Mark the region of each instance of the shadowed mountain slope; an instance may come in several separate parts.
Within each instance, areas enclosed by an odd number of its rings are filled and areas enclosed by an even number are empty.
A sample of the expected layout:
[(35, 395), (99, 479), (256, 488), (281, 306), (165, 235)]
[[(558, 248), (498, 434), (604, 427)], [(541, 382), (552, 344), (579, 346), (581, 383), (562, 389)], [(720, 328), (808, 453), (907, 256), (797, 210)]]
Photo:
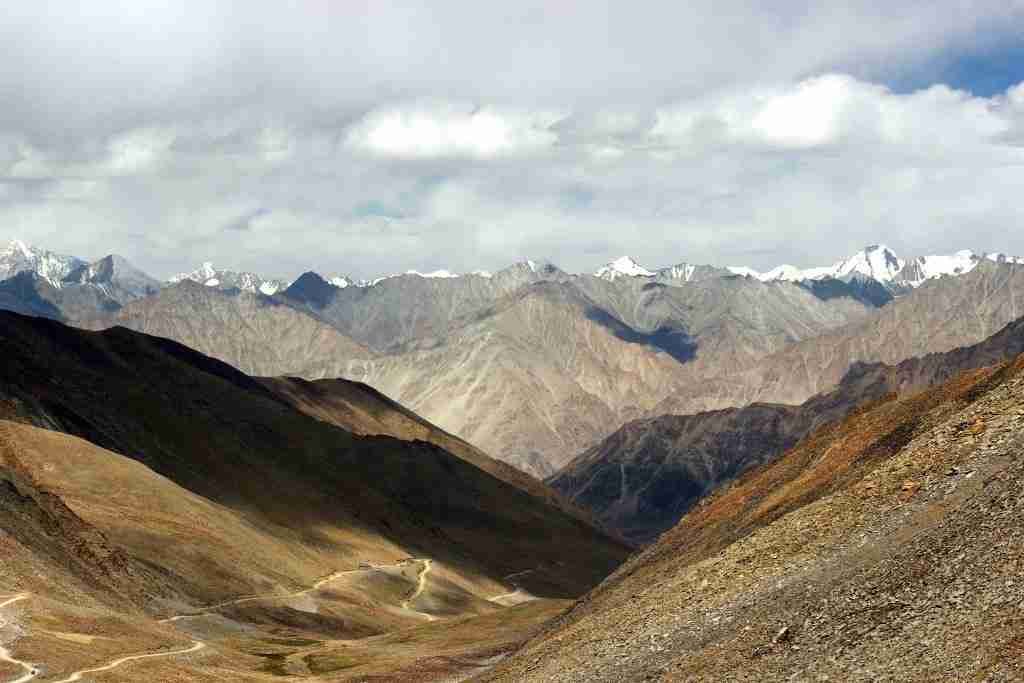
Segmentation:
[(13, 412), (29, 422), (78, 436), (108, 450), (134, 458), (158, 474), (206, 500), (281, 530), (300, 543), (333, 547), (340, 556), (349, 553), (330, 529), (355, 533), (494, 578), (529, 568), (535, 592), (565, 595), (586, 588), (624, 556), (623, 548), (565, 512), (472, 466), (431, 443), (402, 441), (388, 437), (360, 437), (297, 411), (264, 385), (227, 365), (173, 342), (117, 328), (101, 333), (82, 332), (53, 322), (0, 313), (0, 351), (6, 360), (0, 372), (0, 396)]
[(630, 422), (602, 442), (583, 453), (548, 481), (552, 486), (608, 526), (636, 542), (648, 542), (673, 525), (700, 498), (743, 471), (775, 457), (821, 425), (843, 417), (855, 407), (893, 393), (904, 395), (941, 383), (965, 371), (987, 366), (1024, 354), (1024, 320), (1017, 320), (980, 344), (908, 360), (896, 365), (855, 363), (836, 389), (812, 398), (798, 406), (762, 404), (682, 416), (670, 415)]
[(1024, 672), (1021, 570), (1024, 521), (1024, 357), (1001, 365), (965, 373), (942, 385), (904, 398), (885, 397), (814, 433), (777, 460), (756, 469), (704, 501), (653, 546), (631, 560), (548, 629), (483, 679), (507, 681), (973, 680), (1018, 680)]
[(492, 475), (591, 523), (592, 519), (581, 509), (571, 505), (551, 488), (537, 479), (510, 465), (492, 458), (479, 449), (439, 428), (366, 384), (339, 379), (329, 379), (310, 381), (292, 377), (259, 379), (274, 393), (284, 398), (300, 411), (359, 435), (387, 435), (407, 441), (426, 441), (436, 445)]

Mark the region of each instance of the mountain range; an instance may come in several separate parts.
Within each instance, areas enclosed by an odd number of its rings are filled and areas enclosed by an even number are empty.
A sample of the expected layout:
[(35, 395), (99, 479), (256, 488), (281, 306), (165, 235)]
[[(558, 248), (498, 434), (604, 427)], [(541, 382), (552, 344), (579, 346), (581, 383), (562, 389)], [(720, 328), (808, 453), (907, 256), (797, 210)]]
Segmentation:
[[(174, 339), (258, 376), (295, 375), (311, 380), (340, 377), (362, 382), (494, 456), (540, 478), (550, 476), (629, 421), (666, 414), (686, 414), (765, 401), (798, 404), (835, 386), (854, 361), (890, 362), (980, 341), (1014, 319), (1021, 281), (1018, 260), (994, 255), (900, 259), (884, 246), (873, 246), (829, 268), (773, 274), (683, 263), (652, 271), (625, 257), (585, 275), (570, 274), (549, 263), (526, 261), (498, 271), (457, 276), (451, 272), (409, 273), (360, 282), (308, 272), (291, 282), (205, 266), (161, 284), (114, 256), (89, 265), (16, 243), (0, 266), (20, 273), (0, 284), (0, 306), (97, 330), (116, 325)], [(68, 263), (66, 273), (54, 269), (53, 263)]]
[(1003, 256), (901, 261), (882, 246), (794, 280), (689, 263), (649, 271), (626, 257), (583, 276), (531, 260), (489, 274), (406, 273), (363, 284), (306, 273), (290, 283), (211, 267), (162, 283), (114, 255), (92, 263), (18, 245), (6, 250), (9, 276), (0, 286), (0, 425), (0, 678), (75, 681), (103, 671), (127, 680), (274, 680), (283, 676), (324, 680), (946, 680), (965, 677), (1010, 681), (1022, 670), (1019, 650), (1020, 440), (1024, 386), (1024, 265)]

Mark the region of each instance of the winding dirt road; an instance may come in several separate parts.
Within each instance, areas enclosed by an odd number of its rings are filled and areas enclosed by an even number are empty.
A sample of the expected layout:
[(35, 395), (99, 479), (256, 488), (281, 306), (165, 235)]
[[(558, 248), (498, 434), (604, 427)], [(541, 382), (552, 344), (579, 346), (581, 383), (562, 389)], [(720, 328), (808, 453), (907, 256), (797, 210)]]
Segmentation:
[(417, 586), (413, 593), (405, 600), (401, 603), (401, 607), (406, 610), (420, 614), (427, 618), (428, 621), (434, 621), (438, 618), (430, 614), (412, 609), (411, 604), (424, 592), (426, 585), (427, 577), (432, 568), (432, 559), (419, 560), (424, 564), (417, 577)]
[(151, 653), (127, 656), (114, 660), (107, 664), (100, 667), (80, 670), (75, 672), (68, 677), (54, 683), (71, 683), (82, 680), (82, 675), (110, 670), (129, 662), (146, 659), (175, 656), (195, 652), (201, 650), (206, 647), (205, 643), (198, 641), (193, 641), (193, 644), (188, 648), (172, 651)]
[(529, 569), (506, 576), (505, 580), (510, 582), (514, 589), (513, 591), (488, 598), (489, 601), (508, 607), (532, 601), (538, 598), (522, 588), (516, 583), (515, 579), (528, 574), (533, 573), (536, 569)]
[(380, 567), (372, 564), (369, 568), (365, 568), (335, 572), (319, 580), (309, 587), (292, 593), (275, 593), (243, 597), (211, 605), (199, 611), (175, 616), (160, 620), (160, 623), (169, 623), (184, 619), (198, 617), (215, 612), (226, 607), (252, 602), (279, 599), (288, 599), (309, 594), (318, 590), (325, 585), (346, 575), (374, 570)]
[[(213, 613), (226, 607), (255, 601), (287, 599), (307, 595), (344, 576), (364, 572), (377, 570), (388, 567), (397, 567), (405, 563), (401, 562), (393, 565), (371, 565), (352, 570), (335, 572), (317, 581), (309, 587), (295, 592), (282, 594), (278, 593), (248, 596), (218, 603), (193, 613), (178, 615), (160, 620), (160, 623), (168, 623)], [(202, 641), (194, 640), (191, 646), (176, 650), (146, 653), (121, 657), (102, 666), (75, 671), (67, 677), (53, 683), (74, 683), (87, 674), (108, 671), (133, 661), (182, 655), (197, 652), (208, 646)], [(402, 609), (421, 615), (431, 622), (437, 620), (435, 616), (414, 609), (410, 606), (425, 590), (428, 576), (432, 568), (432, 560), (423, 558), (421, 568), (418, 574), (416, 587), (409, 597), (401, 603)], [(14, 658), (6, 648), (0, 645), (0, 660), (22, 667), (26, 672), (16, 679), (5, 683), (27, 683), (38, 676), (40, 671), (37, 665)], [(26, 593), (10, 596), (0, 597), (0, 609), (31, 596)], [(0, 628), (5, 627), (8, 622), (0, 617)]]
[[(19, 677), (8, 683), (26, 683), (36, 677), (40, 673), (36, 665), (14, 658), (6, 648), (0, 645), (0, 661), (4, 661), (19, 666), (24, 669), (24, 673)], [(0, 609), (19, 601), (27, 599), (30, 595), (24, 593), (0, 598)], [(9, 622), (0, 616), (0, 629), (6, 627)]]

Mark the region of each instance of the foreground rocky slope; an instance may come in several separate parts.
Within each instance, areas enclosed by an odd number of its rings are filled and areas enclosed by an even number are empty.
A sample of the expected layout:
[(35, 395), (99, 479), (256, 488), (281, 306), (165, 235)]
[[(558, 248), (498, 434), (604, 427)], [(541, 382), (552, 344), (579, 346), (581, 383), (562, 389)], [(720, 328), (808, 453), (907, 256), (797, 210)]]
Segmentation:
[(857, 406), (892, 393), (907, 395), (948, 380), (961, 372), (991, 365), (1024, 353), (1024, 319), (1017, 320), (980, 344), (907, 360), (895, 365), (855, 363), (836, 389), (812, 398), (798, 406), (759, 403), (744, 407), (681, 416), (669, 415), (630, 422), (595, 447), (590, 448), (548, 480), (552, 486), (607, 525), (636, 542), (648, 542), (675, 523), (700, 498), (743, 471), (772, 459), (821, 425), (841, 418)]
[(941, 386), (901, 399), (887, 397), (813, 434), (776, 461), (751, 472), (705, 501), (649, 549), (634, 558), (515, 656), (484, 678), (503, 681), (742, 680), (914, 680), (1018, 680), (1024, 675), (1022, 554), (1024, 539), (1024, 357), (998, 366), (966, 373)]

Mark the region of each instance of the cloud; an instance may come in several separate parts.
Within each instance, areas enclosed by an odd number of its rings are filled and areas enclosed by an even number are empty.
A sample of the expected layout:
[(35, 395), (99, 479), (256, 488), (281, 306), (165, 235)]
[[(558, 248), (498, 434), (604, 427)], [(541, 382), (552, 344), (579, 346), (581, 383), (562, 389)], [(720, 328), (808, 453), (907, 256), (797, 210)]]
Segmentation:
[(353, 149), (386, 156), (409, 159), (458, 157), (481, 158), (526, 154), (551, 146), (558, 138), (551, 128), (563, 117), (557, 113), (513, 111), (463, 104), (438, 102), (430, 104), (415, 104), (403, 107), (392, 107), (371, 111), (347, 131), (346, 142)]
[(963, 248), (1024, 252), (1019, 188), (1024, 182), (1024, 83), (987, 98), (928, 80), (960, 55), (995, 54), (1018, 41), (1024, 24), (1024, 3), (1001, 0), (812, 3), (697, 0), (689, 3), (527, 2), (500, 6), (466, 3), (207, 2), (71, 3), (39, 0), (9, 3), (0, 33), (0, 238), (14, 236), (87, 257), (117, 250), (159, 276), (187, 270), (203, 260), (288, 277), (310, 267), (364, 277), (413, 269), (493, 270), (519, 258), (549, 258), (568, 269), (584, 270), (627, 252), (651, 267), (682, 260), (770, 267), (782, 261), (813, 266), (878, 240), (903, 250), (936, 253)]

